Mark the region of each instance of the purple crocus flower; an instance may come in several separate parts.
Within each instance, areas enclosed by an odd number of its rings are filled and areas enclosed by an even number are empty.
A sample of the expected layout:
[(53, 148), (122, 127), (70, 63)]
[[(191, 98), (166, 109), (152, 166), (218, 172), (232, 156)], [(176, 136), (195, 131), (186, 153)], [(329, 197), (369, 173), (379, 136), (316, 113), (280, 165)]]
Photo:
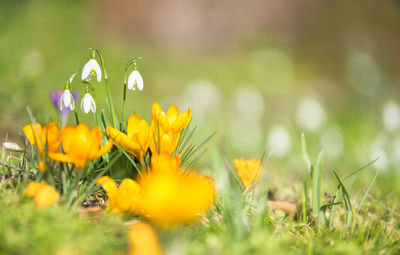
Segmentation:
[[(70, 112), (70, 108), (66, 107), (62, 110), (60, 110), (60, 105), (61, 97), (64, 91), (59, 89), (55, 91), (50, 91), (50, 97), (53, 105), (57, 111), (61, 113), (61, 123), (62, 127), (64, 127), (67, 121), (68, 116)], [(74, 91), (73, 90), (73, 95), (75, 102), (78, 100), (79, 96), (78, 92)]]

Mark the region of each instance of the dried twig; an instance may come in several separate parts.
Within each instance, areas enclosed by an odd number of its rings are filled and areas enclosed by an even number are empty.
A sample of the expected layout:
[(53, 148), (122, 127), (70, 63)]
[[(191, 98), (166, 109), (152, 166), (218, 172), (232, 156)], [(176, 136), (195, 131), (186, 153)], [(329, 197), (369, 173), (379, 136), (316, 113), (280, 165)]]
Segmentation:
[(22, 169), (15, 166), (10, 165), (2, 162), (0, 160), (0, 165), (1, 165), (8, 168), (15, 170), (13, 171), (22, 172), (27, 172), (27, 170)]
[(393, 214), (399, 217), (400, 217), (400, 214), (394, 210), (390, 208), (384, 204), (380, 201), (374, 198), (372, 195), (368, 194), (367, 193), (367, 197), (372, 200), (376, 203), (378, 204)]

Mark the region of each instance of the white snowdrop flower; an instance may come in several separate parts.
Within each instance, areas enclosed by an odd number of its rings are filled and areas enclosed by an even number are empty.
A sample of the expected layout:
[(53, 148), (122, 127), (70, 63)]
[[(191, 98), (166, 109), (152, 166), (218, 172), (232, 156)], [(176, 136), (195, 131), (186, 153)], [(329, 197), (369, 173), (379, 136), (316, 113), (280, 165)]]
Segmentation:
[(287, 154), (291, 148), (292, 143), (291, 141), (291, 137), (289, 133), (285, 127), (281, 125), (274, 125), (269, 132), (267, 140), (267, 146), (270, 151), (272, 151), (273, 155), (280, 157), (281, 157)]
[(326, 117), (325, 112), (321, 104), (317, 101), (311, 98), (306, 98), (301, 101), (301, 102), (298, 107), (296, 117), (297, 124), (301, 127), (311, 131), (316, 131), (325, 121)]
[(143, 85), (144, 85), (142, 76), (141, 75), (138, 70), (133, 70), (135, 71), (132, 71), (128, 78), (128, 83), (127, 85), (128, 89), (135, 91), (137, 89), (141, 91), (143, 90)]
[(323, 133), (320, 141), (321, 147), (325, 149), (326, 153), (327, 156), (331, 158), (336, 158), (343, 151), (344, 143), (344, 139), (339, 129), (333, 127)]
[(97, 59), (91, 58), (84, 66), (82, 72), (81, 79), (85, 81), (90, 81), (93, 76), (95, 76), (97, 77), (97, 81), (100, 82), (102, 77), (102, 74), (100, 66), (96, 60)]
[(388, 101), (384, 106), (382, 113), (383, 123), (385, 127), (388, 131), (392, 132), (399, 128), (400, 124), (400, 109), (397, 103), (393, 101)]
[(64, 108), (69, 108), (71, 111), (74, 110), (75, 106), (75, 102), (73, 96), (73, 95), (69, 89), (65, 89), (63, 93), (60, 100), (60, 108), (61, 112)]
[(96, 105), (94, 100), (90, 93), (86, 93), (83, 98), (81, 102), (81, 111), (86, 114), (90, 112), (91, 110), (94, 114), (96, 111)]
[(5, 148), (7, 150), (15, 151), (22, 150), (22, 149), (17, 143), (11, 142), (4, 142), (3, 144), (3, 148)]

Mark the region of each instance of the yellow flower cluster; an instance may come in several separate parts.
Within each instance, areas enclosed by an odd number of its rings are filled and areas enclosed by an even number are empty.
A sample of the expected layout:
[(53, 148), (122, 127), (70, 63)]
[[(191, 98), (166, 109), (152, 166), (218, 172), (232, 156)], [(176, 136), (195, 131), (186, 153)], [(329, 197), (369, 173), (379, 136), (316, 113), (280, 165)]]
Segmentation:
[(34, 182), (30, 182), (27, 187), (25, 192), (25, 196), (33, 198), (35, 205), (40, 208), (45, 208), (57, 202), (60, 196), (58, 192), (55, 189), (55, 188), (50, 185), (44, 183)]
[(209, 178), (201, 175), (193, 171), (189, 172), (183, 172), (179, 169), (180, 163), (180, 156), (172, 157), (167, 151), (160, 154), (153, 154), (151, 161), (151, 170), (144, 173), (137, 182), (131, 179), (125, 179), (118, 188), (114, 181), (108, 177), (102, 177), (96, 183), (103, 186), (109, 198), (108, 210), (125, 214), (141, 214), (158, 225), (164, 227), (169, 227), (198, 220), (211, 208), (215, 198), (215, 190), (213, 181)]
[(107, 135), (117, 144), (123, 149), (142, 161), (144, 153), (145, 154), (149, 147), (152, 153), (156, 153), (167, 152), (172, 154), (177, 148), (180, 138), (180, 134), (182, 131), (190, 122), (192, 113), (190, 107), (187, 112), (180, 113), (176, 105), (172, 105), (166, 114), (161, 108), (158, 102), (153, 104), (151, 112), (152, 114), (152, 123), (149, 125), (146, 120), (144, 120), (136, 114), (131, 115), (127, 122), (126, 134), (110, 126), (107, 127)]
[[(76, 127), (68, 126), (61, 130), (59, 128), (59, 124), (55, 122), (52, 122), (47, 125), (42, 127), (38, 122), (36, 125), (30, 124), (24, 127), (23, 131), (28, 140), (37, 147), (39, 154), (44, 158), (47, 152), (50, 159), (61, 162), (67, 162), (74, 163), (77, 170), (79, 171), (84, 167), (87, 162), (100, 157), (107, 153), (111, 149), (113, 145), (110, 140), (103, 146), (101, 146), (103, 136), (99, 127), (95, 127), (90, 131), (86, 124), (82, 123)], [(39, 165), (41, 171), (45, 170), (44, 162), (42, 160)], [(62, 146), (64, 153), (60, 153), (60, 143)]]

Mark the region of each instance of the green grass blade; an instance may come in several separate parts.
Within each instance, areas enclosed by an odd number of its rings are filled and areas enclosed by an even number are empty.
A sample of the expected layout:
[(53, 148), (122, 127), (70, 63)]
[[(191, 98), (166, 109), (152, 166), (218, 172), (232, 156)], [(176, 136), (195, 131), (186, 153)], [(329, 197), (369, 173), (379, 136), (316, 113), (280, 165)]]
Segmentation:
[(308, 201), (307, 196), (307, 186), (306, 182), (303, 182), (302, 199), (302, 214), (303, 222), (307, 222), (307, 199)]
[(353, 218), (353, 214), (352, 207), (349, 195), (343, 183), (339, 177), (338, 177), (337, 173), (333, 170), (333, 172), (338, 181), (339, 184), (342, 190), (343, 196), (344, 201), (345, 203), (347, 214), (347, 222), (346, 224), (348, 228), (350, 228), (352, 224)]
[(355, 217), (357, 215), (366, 197), (368, 193), (375, 181), (379, 173), (379, 171), (377, 171), (374, 177), (368, 186), (362, 197), (358, 206), (355, 213)]
[(321, 200), (322, 196), (321, 195), (321, 184), (322, 176), (321, 178), (322, 164), (322, 160), (324, 152), (324, 150), (322, 150), (319, 154), (315, 162), (315, 168), (312, 173), (312, 209), (314, 217), (318, 217), (320, 208), (322, 203)]
[(341, 179), (344, 181), (360, 172), (361, 171), (365, 169), (374, 163), (378, 160), (379, 160), (379, 157), (378, 157), (373, 160), (369, 162), (365, 165), (358, 169), (352, 173), (348, 175)]

